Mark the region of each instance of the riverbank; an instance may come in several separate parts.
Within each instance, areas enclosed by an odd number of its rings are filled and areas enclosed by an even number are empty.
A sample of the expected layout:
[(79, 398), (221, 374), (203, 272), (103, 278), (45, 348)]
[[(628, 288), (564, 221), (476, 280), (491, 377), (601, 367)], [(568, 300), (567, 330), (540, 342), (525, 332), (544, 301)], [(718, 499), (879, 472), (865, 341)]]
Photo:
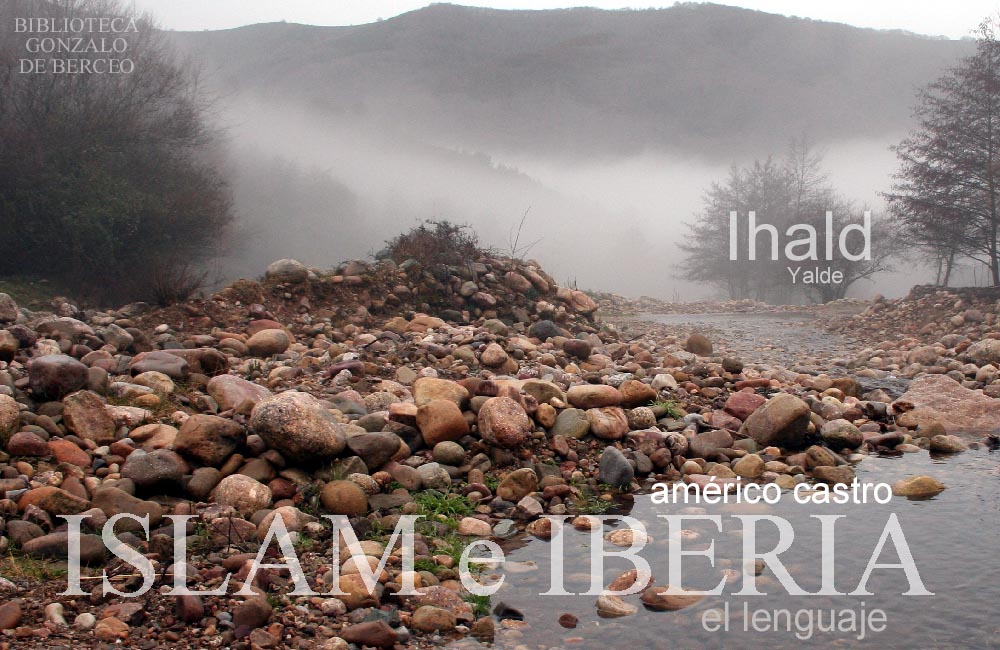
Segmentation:
[[(550, 516), (565, 517), (570, 530), (599, 530), (611, 549), (636, 536), (600, 517), (628, 511), (655, 482), (735, 487), (739, 480), (791, 493), (801, 484), (845, 485), (874, 478), (886, 457), (918, 457), (884, 473), (897, 499), (933, 499), (961, 484), (924, 462), (944, 454), (989, 460), (1000, 389), (995, 312), (967, 306), (961, 327), (933, 340), (900, 337), (873, 347), (860, 326), (833, 334), (824, 330), (879, 311), (853, 303), (828, 308), (827, 317), (754, 307), (753, 314), (649, 315), (627, 321), (594, 318), (602, 298), (559, 287), (537, 267), (501, 259), (485, 259), (447, 274), (356, 261), (326, 273), (283, 260), (260, 282), (242, 281), (210, 298), (159, 309), (137, 304), (113, 311), (79, 311), (67, 300), (53, 313), (30, 312), (0, 297), (0, 507), (0, 591), (0, 646), (96, 645), (121, 641), (141, 647), (258, 647), (437, 646), (457, 640), (511, 643), (599, 643), (602, 633), (564, 632), (571, 621), (637, 615), (639, 606), (693, 613), (717, 602), (664, 600), (662, 571), (642, 596), (588, 598), (589, 617), (535, 603), (513, 605), (504, 593), (491, 597), (471, 595), (458, 574), (463, 551), (473, 540), (492, 539), (506, 548), (511, 585), (528, 554), (554, 535)], [(118, 537), (147, 557), (158, 578), (141, 599), (105, 595), (98, 579), (87, 596), (59, 596), (66, 589), (64, 515), (85, 514), (82, 541), (88, 581), (106, 571), (118, 590), (133, 591), (142, 585), (134, 567), (111, 555), (99, 536), (108, 517), (123, 513), (150, 517), (148, 537), (133, 525)], [(287, 569), (254, 567), (254, 558), (278, 519), (317, 596), (295, 596)], [(217, 588), (231, 572), (230, 589), (223, 595), (171, 595), (176, 531), (167, 515), (190, 515), (186, 574), (198, 590)], [(377, 567), (401, 515), (422, 515), (414, 541), (415, 573), (403, 576), (402, 549), (390, 547), (375, 589), (364, 587), (360, 566)], [(331, 515), (347, 516), (367, 558), (346, 559), (336, 578), (330, 568)], [(738, 563), (720, 566), (735, 580), (748, 570)], [(408, 579), (423, 589), (419, 597), (399, 594)], [(658, 515), (643, 508), (640, 519), (649, 525)], [(335, 579), (343, 594), (325, 597)], [(245, 585), (252, 596), (232, 596)]]

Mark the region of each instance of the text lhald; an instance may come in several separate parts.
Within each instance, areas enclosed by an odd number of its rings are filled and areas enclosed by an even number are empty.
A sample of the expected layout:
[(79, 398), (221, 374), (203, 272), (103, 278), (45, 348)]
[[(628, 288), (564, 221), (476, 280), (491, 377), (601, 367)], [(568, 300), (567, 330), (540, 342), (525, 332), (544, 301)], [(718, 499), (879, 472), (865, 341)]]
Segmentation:
[[(834, 248), (835, 240), (841, 257), (849, 261), (871, 261), (871, 211), (863, 212), (863, 224), (847, 224), (836, 237), (834, 231), (833, 213), (827, 210), (825, 219), (824, 260), (829, 262), (835, 259)], [(784, 233), (786, 237), (798, 237), (787, 242), (783, 249), (785, 260), (794, 262), (820, 261), (818, 249), (819, 237), (815, 227), (807, 223), (800, 223), (789, 226)], [(763, 257), (775, 261), (779, 260), (780, 240), (778, 229), (774, 225), (765, 223), (757, 224), (755, 211), (748, 212), (746, 260), (754, 261), (758, 259), (756, 247), (760, 236), (764, 236), (763, 240), (768, 246), (769, 254)], [(738, 212), (730, 211), (730, 261), (739, 261), (739, 235)], [(863, 239), (863, 246), (859, 252), (854, 252), (849, 249), (847, 240), (850, 233), (858, 233)]]

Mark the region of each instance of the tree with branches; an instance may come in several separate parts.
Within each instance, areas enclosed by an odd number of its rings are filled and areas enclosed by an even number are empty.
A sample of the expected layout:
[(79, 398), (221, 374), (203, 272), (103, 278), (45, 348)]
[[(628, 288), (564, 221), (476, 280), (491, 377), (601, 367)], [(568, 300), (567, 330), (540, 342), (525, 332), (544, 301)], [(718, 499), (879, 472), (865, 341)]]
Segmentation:
[(984, 265), (988, 270), (992, 285), (1000, 285), (1000, 42), (997, 38), (995, 19), (987, 19), (977, 28), (977, 50), (920, 92), (915, 110), (918, 127), (894, 148), (900, 163), (892, 189), (885, 194), (892, 213), (911, 245), (926, 255), (937, 268), (937, 282), (947, 286), (959, 261), (968, 260)]

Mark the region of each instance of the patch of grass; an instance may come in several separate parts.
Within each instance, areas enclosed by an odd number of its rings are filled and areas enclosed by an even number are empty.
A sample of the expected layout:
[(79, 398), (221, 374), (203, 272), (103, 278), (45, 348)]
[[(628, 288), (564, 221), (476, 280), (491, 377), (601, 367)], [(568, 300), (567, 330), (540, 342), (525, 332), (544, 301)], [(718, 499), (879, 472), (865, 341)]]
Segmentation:
[(10, 549), (6, 558), (0, 558), (0, 575), (14, 577), (35, 582), (43, 582), (65, 577), (68, 573), (64, 563), (34, 558), (25, 554), (17, 553)]
[(474, 510), (473, 505), (463, 496), (455, 494), (444, 494), (431, 489), (419, 493), (413, 498), (418, 507), (417, 513), (425, 516), (429, 519), (434, 519), (445, 522), (450, 528), (457, 528), (457, 519), (471, 515)]
[(659, 400), (651, 404), (651, 408), (662, 408), (666, 417), (675, 419), (679, 419), (683, 417), (683, 413), (680, 409), (676, 400)]
[(471, 594), (465, 595), (464, 600), (472, 606), (473, 614), (477, 619), (491, 614), (491, 598), (490, 596)]
[(414, 565), (414, 570), (419, 572), (421, 571), (425, 571), (436, 574), (440, 567), (433, 559), (427, 558), (420, 558), (415, 560)]
[(605, 513), (613, 507), (613, 502), (601, 499), (599, 495), (590, 490), (586, 490), (581, 492), (581, 497), (574, 501), (571, 505), (571, 509), (575, 514), (584, 515), (600, 515)]

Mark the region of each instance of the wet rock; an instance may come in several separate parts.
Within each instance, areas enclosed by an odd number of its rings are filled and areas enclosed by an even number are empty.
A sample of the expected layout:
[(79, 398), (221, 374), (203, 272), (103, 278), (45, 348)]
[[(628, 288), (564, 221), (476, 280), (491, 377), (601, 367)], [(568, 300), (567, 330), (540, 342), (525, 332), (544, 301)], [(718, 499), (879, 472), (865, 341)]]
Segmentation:
[(899, 480), (892, 485), (892, 493), (897, 496), (917, 498), (928, 498), (937, 495), (945, 489), (945, 485), (936, 479), (932, 477), (924, 475), (921, 475)]
[(418, 631), (427, 633), (432, 632), (445, 632), (453, 630), (457, 624), (457, 620), (454, 614), (446, 609), (427, 605), (419, 607), (412, 615), (411, 622), (412, 627)]
[(346, 437), (342, 427), (326, 409), (311, 394), (289, 391), (260, 401), (253, 409), (250, 419), (250, 427), (254, 433), (260, 435), (269, 446), (277, 450), (287, 459), (306, 464), (315, 464), (337, 457), (346, 447)]
[(537, 476), (532, 468), (522, 468), (508, 474), (500, 483), (497, 489), (497, 496), (505, 501), (516, 503), (529, 494), (537, 490), (538, 486)]
[(935, 435), (930, 440), (929, 448), (933, 452), (950, 454), (957, 453), (967, 450), (968, 446), (960, 439), (953, 435)]
[(243, 515), (248, 516), (262, 509), (270, 507), (272, 500), (271, 490), (265, 485), (247, 476), (239, 474), (233, 474), (223, 479), (214, 490), (212, 497), (215, 502), (221, 505), (231, 506)]
[(762, 446), (775, 446), (792, 448), (801, 447), (804, 443), (810, 420), (810, 406), (795, 396), (785, 393), (780, 393), (771, 398), (748, 417), (741, 428), (740, 433), (747, 435)]
[(619, 440), (629, 431), (627, 417), (622, 409), (618, 407), (606, 407), (604, 408), (593, 408), (586, 411), (591, 433), (596, 437), (606, 440)]
[(618, 487), (628, 487), (634, 477), (634, 470), (632, 466), (622, 453), (616, 447), (608, 446), (604, 450), (601, 456), (599, 464), (599, 480), (604, 483)]
[(577, 627), (579, 619), (574, 615), (570, 613), (564, 613), (559, 616), (558, 621), (559, 625), (564, 628), (568, 629), (572, 629)]
[(816, 479), (829, 484), (839, 484), (850, 485), (856, 477), (854, 471), (851, 467), (844, 465), (839, 466), (820, 466), (812, 469), (812, 474)]
[(452, 399), (433, 399), (418, 407), (416, 417), (417, 426), (426, 445), (431, 448), (444, 441), (455, 441), (469, 433), (469, 425), (458, 405)]
[(182, 455), (196, 460), (203, 465), (219, 467), (245, 441), (246, 435), (243, 427), (234, 421), (216, 416), (195, 414), (189, 417), (181, 426), (175, 438), (173, 445), (174, 450)]
[(892, 404), (894, 412), (901, 414), (900, 419), (917, 424), (926, 421), (939, 421), (944, 425), (948, 433), (970, 433), (981, 432), (986, 433), (1000, 431), (1000, 400), (988, 397), (980, 391), (972, 390), (964, 387), (946, 375), (920, 375), (911, 382), (906, 392)]
[(827, 422), (821, 427), (820, 434), (824, 442), (831, 447), (837, 449), (847, 448), (854, 449), (861, 446), (864, 440), (863, 435), (860, 430), (849, 421), (845, 419), (838, 419)]
[(641, 601), (647, 608), (658, 611), (676, 611), (696, 604), (703, 599), (702, 595), (694, 593), (686, 593), (681, 589), (671, 590), (670, 586), (660, 587), (653, 586), (643, 591), (641, 597)]
[(368, 513), (368, 497), (362, 488), (352, 481), (344, 480), (338, 480), (327, 483), (323, 488), (320, 494), (320, 500), (324, 508), (334, 514), (340, 514), (350, 516), (360, 516)]
[(36, 396), (52, 399), (60, 399), (85, 387), (88, 379), (88, 368), (83, 364), (70, 356), (59, 354), (37, 357), (29, 361), (27, 366), (31, 390)]
[(639, 609), (635, 606), (627, 603), (618, 596), (605, 594), (598, 597), (596, 605), (599, 616), (611, 618), (630, 616), (636, 614)]
[(487, 400), (480, 408), (478, 416), (478, 427), (483, 440), (493, 445), (505, 448), (512, 448), (520, 446), (526, 441), (532, 430), (531, 422), (521, 405), (509, 397), (494, 397)]
[(459, 523), (457, 531), (459, 535), (471, 536), (488, 537), (493, 533), (489, 523), (473, 517), (465, 517)]

